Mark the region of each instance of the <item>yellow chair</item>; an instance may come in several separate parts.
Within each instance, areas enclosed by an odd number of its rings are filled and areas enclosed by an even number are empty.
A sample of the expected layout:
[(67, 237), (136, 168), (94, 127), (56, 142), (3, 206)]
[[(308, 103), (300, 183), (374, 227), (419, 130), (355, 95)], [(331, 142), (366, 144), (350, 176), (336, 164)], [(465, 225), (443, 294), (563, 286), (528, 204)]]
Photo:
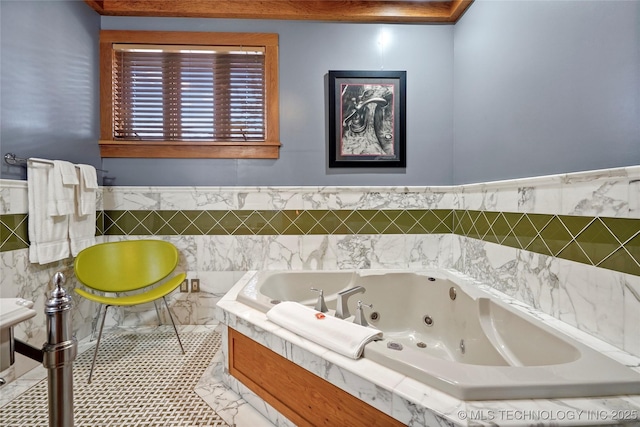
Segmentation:
[[(75, 289), (76, 293), (89, 300), (105, 305), (104, 313), (94, 353), (88, 382), (90, 383), (97, 355), (107, 310), (111, 306), (131, 306), (155, 301), (160, 298), (164, 300), (183, 355), (184, 350), (168, 305), (165, 296), (177, 288), (186, 277), (186, 273), (181, 273), (159, 284), (171, 274), (177, 266), (179, 257), (177, 248), (169, 242), (158, 240), (131, 240), (98, 244), (82, 250), (77, 256), (74, 263), (75, 274), (79, 281), (93, 292), (88, 292), (83, 289)], [(95, 292), (112, 293), (116, 296), (106, 296)], [(101, 305), (97, 314), (100, 314)]]

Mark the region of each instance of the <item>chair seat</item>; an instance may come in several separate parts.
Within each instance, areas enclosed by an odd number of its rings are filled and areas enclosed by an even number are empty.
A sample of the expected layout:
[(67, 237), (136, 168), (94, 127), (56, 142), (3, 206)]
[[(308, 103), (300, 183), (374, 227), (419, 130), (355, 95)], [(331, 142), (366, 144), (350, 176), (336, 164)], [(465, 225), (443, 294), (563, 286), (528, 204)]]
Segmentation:
[(186, 273), (182, 273), (173, 277), (166, 282), (145, 292), (137, 294), (110, 297), (91, 293), (79, 288), (75, 289), (75, 292), (86, 299), (99, 303), (111, 306), (131, 306), (151, 302), (168, 294), (180, 286), (180, 285), (186, 277)]

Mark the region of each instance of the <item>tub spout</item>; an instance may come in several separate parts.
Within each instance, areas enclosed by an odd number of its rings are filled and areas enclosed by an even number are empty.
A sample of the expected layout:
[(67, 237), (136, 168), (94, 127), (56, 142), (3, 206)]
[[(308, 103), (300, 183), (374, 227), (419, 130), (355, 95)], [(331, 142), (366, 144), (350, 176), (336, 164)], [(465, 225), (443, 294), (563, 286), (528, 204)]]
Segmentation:
[(355, 287), (342, 291), (338, 293), (337, 302), (337, 306), (335, 314), (335, 317), (342, 319), (350, 318), (350, 314), (347, 303), (350, 296), (360, 293), (363, 293), (367, 290), (361, 286), (355, 286)]

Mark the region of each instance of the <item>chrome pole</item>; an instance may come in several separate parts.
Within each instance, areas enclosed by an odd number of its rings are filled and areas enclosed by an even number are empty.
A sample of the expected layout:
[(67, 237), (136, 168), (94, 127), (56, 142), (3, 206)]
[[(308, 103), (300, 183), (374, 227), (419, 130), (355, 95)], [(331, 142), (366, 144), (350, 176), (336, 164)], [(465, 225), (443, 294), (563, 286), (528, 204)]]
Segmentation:
[(43, 366), (48, 369), (48, 389), (49, 427), (74, 427), (73, 380), (73, 363), (77, 354), (77, 341), (72, 334), (72, 315), (71, 310), (73, 306), (72, 300), (61, 286), (65, 280), (63, 273), (57, 272), (52, 279), (52, 283), (55, 287), (51, 294), (51, 298), (45, 304), (45, 314), (47, 318), (47, 341), (43, 347)]

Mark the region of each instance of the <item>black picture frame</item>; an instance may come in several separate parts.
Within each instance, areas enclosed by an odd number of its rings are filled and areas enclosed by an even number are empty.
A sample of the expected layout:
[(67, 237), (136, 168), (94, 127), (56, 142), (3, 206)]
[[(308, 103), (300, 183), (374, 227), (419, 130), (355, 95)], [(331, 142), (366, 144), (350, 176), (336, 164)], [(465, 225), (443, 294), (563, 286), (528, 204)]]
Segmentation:
[(389, 167), (406, 168), (406, 71), (342, 71), (330, 70), (328, 74), (329, 134), (328, 142), (329, 148), (329, 168)]

